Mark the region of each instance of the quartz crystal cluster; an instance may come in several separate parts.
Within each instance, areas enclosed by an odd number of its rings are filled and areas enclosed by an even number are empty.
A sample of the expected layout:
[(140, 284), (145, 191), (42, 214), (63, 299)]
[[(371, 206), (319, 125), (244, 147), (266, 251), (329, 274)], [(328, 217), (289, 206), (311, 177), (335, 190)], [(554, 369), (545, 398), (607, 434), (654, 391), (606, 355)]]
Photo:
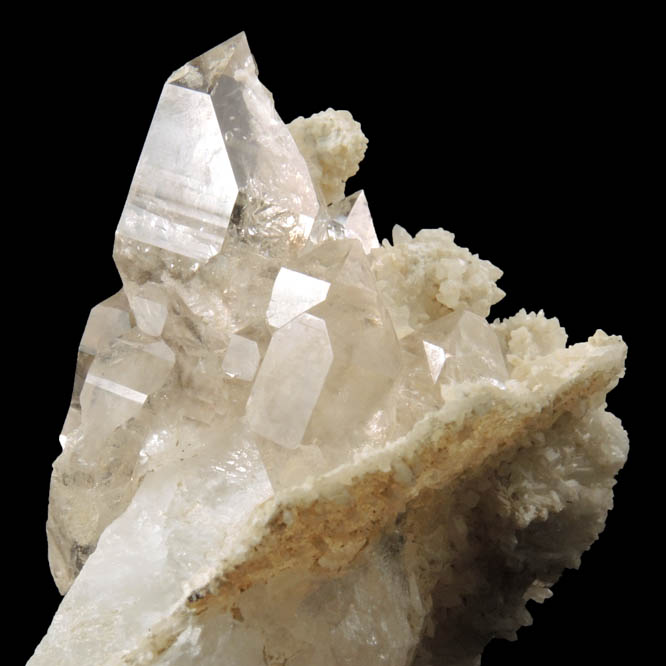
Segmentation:
[(296, 666), (478, 664), (484, 645), (494, 636), (511, 638), (530, 619), (524, 604), (545, 599), (564, 568), (575, 566), (603, 528), (616, 473), (627, 457), (627, 439), (618, 419), (605, 410), (605, 396), (624, 372), (625, 344), (599, 330), (586, 342), (566, 347), (566, 333), (555, 319), (523, 311), (503, 321), (487, 322), (490, 307), (502, 297), (499, 269), (456, 245), (452, 234), (438, 228), (411, 236), (399, 226), (380, 247), (363, 191), (344, 197), (344, 183), (357, 169), (368, 143), (349, 112), (329, 110), (285, 125), (276, 113), (271, 95), (261, 84), (243, 33), (177, 69), (163, 88), (117, 231), (114, 254), (124, 288), (92, 309), (80, 345), (72, 403), (61, 435), (62, 453), (54, 464), (47, 527), (51, 570), (64, 599), (47, 634), (30, 661), (30, 665)]

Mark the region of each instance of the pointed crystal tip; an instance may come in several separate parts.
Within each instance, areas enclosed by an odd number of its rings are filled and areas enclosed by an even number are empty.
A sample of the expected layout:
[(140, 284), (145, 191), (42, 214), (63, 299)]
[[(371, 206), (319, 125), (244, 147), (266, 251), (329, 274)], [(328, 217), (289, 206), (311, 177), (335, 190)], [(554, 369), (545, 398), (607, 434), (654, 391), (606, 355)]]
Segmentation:
[(210, 93), (223, 75), (233, 76), (238, 69), (245, 69), (250, 65), (253, 75), (257, 74), (256, 65), (250, 51), (245, 32), (242, 32), (195, 58), (177, 70), (168, 78), (167, 83), (176, 85), (201, 92)]

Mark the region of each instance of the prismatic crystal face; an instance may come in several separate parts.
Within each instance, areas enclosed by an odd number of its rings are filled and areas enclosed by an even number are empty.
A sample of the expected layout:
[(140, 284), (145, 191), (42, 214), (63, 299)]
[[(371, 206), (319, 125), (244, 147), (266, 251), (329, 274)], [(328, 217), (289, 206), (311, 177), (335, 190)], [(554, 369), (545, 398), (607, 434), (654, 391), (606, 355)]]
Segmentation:
[(573, 567), (602, 529), (616, 474), (627, 456), (627, 440), (618, 420), (604, 410), (604, 397), (622, 373), (626, 347), (620, 339), (598, 332), (585, 343), (569, 346), (557, 320), (523, 311), (504, 321), (487, 322), (490, 307), (502, 298), (498, 268), (454, 244), (453, 235), (440, 229), (421, 231), (413, 238), (399, 227), (380, 246), (363, 190), (345, 197), (344, 182), (357, 170), (368, 143), (350, 113), (330, 110), (284, 125), (274, 109), (272, 96), (262, 85), (243, 33), (185, 64), (168, 79), (160, 97), (117, 230), (114, 255), (124, 288), (92, 309), (80, 343), (72, 401), (60, 439), (64, 450), (54, 464), (47, 526), (51, 572), (65, 600), (30, 664), (305, 665), (473, 663), (492, 636), (511, 637), (528, 619), (526, 600), (543, 600), (565, 567)]

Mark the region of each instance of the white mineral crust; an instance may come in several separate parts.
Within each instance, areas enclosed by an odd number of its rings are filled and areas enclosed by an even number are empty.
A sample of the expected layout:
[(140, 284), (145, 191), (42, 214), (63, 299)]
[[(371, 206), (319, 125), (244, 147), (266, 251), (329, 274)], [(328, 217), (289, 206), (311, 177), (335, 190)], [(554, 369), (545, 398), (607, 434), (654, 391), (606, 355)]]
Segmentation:
[(114, 256), (123, 281), (122, 291), (93, 308), (81, 341), (72, 402), (61, 436), (63, 452), (54, 464), (47, 526), (51, 569), (64, 598), (49, 630), (29, 663), (33, 666), (186, 666), (477, 665), (484, 646), (493, 636), (510, 637), (531, 619), (524, 606), (529, 599), (544, 601), (564, 568), (575, 567), (603, 528), (616, 475), (627, 457), (627, 438), (617, 418), (605, 411), (605, 396), (623, 374), (626, 349), (621, 339), (598, 331), (586, 342), (566, 347), (566, 333), (556, 319), (522, 311), (505, 321), (486, 322), (491, 305), (501, 299), (498, 268), (455, 245), (453, 235), (438, 228), (411, 236), (398, 226), (380, 248), (363, 192), (344, 198), (344, 183), (362, 159), (367, 141), (348, 112), (329, 111), (284, 126), (259, 80), (243, 33), (186, 64), (169, 78), (160, 98), (116, 234)]

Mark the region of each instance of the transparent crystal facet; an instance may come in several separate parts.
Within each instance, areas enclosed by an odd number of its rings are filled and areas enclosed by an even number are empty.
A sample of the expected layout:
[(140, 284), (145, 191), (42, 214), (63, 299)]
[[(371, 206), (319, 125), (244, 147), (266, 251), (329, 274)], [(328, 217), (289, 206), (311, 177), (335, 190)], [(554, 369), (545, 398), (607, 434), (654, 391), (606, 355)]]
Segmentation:
[(253, 340), (237, 335), (232, 335), (231, 339), (222, 364), (222, 369), (231, 376), (247, 381), (252, 381), (256, 373), (260, 359), (260, 355), (257, 343)]
[[(126, 283), (131, 283), (142, 266), (157, 276), (180, 270), (196, 270), (221, 252), (224, 243), (241, 243), (263, 253), (285, 253), (303, 246), (309, 237), (319, 206), (307, 167), (288, 130), (275, 112), (272, 97), (256, 77), (256, 67), (245, 38), (243, 33), (189, 63), (172, 75), (164, 87), (142, 152), (117, 232), (115, 255), (117, 263)], [(138, 249), (148, 255), (138, 264), (131, 262)], [(230, 224), (233, 240), (229, 240)]]
[(238, 193), (238, 188), (211, 96), (168, 83), (164, 88), (144, 146), (117, 233), (131, 239), (200, 261), (206, 261), (220, 251)]
[(331, 283), (283, 267), (278, 274), (274, 284), (267, 313), (267, 321), (272, 327), (279, 328), (301, 314), (305, 312), (325, 299)]
[(304, 313), (287, 323), (274, 333), (254, 384), (247, 406), (248, 422), (255, 432), (285, 447), (292, 448), (300, 444), (332, 362), (333, 355), (325, 321), (320, 318)]
[(331, 218), (343, 226), (347, 237), (358, 239), (362, 245), (364, 252), (368, 253), (371, 249), (380, 247), (365, 193), (361, 190), (345, 198), (341, 201), (328, 206), (328, 212)]

